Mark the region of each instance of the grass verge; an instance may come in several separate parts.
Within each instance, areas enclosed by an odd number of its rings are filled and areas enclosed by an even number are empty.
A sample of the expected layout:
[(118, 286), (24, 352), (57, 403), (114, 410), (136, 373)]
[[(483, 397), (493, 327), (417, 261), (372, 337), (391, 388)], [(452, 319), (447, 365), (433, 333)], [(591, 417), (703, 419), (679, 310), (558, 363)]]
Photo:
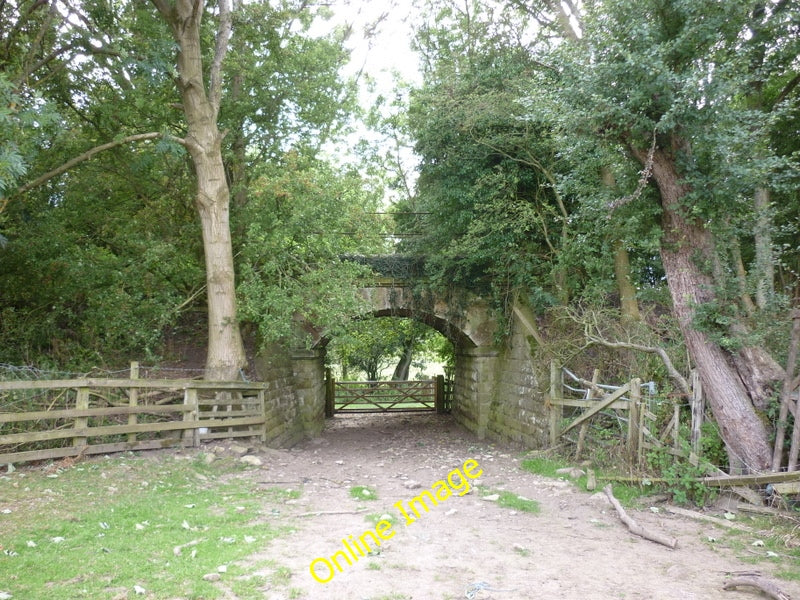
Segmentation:
[[(539, 457), (525, 458), (521, 464), (522, 468), (530, 473), (556, 479), (565, 479), (564, 475), (558, 473), (559, 469), (567, 468), (573, 466), (566, 461), (555, 458)], [(614, 482), (611, 487), (614, 495), (623, 506), (633, 506), (638, 498), (650, 495), (658, 491), (651, 485), (636, 485)], [(577, 487), (585, 491), (590, 491), (587, 487), (588, 477), (585, 475), (571, 480)], [(603, 473), (597, 473), (598, 489), (602, 489)]]
[[(287, 529), (279, 520), (279, 512), (264, 508), (265, 495), (236, 473), (243, 468), (231, 460), (219, 460), (209, 465), (198, 459), (177, 458), (171, 455), (140, 457), (128, 454), (117, 458), (91, 460), (60, 472), (24, 471), (2, 476), (0, 503), (0, 579), (2, 590), (16, 599), (82, 598), (101, 599), (137, 597), (209, 600), (223, 597), (225, 586), (242, 589), (243, 599), (264, 597), (255, 587), (236, 584), (243, 574), (235, 562), (255, 552)], [(297, 492), (276, 495), (276, 503)]]
[(499, 506), (520, 512), (525, 512), (537, 514), (541, 511), (540, 505), (537, 501), (529, 499), (506, 490), (496, 490), (483, 486), (479, 486), (478, 489), (481, 496), (484, 497), (496, 495), (497, 499), (496, 502)]
[(377, 500), (378, 496), (375, 489), (367, 486), (362, 486), (352, 486), (349, 490), (349, 495), (353, 498), (359, 500)]

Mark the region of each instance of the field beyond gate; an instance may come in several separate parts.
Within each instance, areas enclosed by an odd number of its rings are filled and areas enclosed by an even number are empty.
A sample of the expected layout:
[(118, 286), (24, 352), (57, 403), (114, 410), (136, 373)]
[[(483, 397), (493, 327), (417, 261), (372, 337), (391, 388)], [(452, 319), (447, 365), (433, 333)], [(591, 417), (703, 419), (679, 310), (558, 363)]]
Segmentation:
[(326, 401), (326, 413), (329, 417), (336, 413), (414, 412), (434, 411), (439, 413), (448, 412), (449, 408), (447, 388), (443, 375), (433, 379), (425, 380), (391, 381), (337, 381), (329, 376)]

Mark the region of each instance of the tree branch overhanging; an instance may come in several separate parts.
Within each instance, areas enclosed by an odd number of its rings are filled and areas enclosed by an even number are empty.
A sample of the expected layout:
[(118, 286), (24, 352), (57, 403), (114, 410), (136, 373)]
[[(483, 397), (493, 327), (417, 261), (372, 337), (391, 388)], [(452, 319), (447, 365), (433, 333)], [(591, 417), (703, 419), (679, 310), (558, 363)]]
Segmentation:
[(690, 385), (687, 381), (674, 365), (668, 354), (664, 348), (659, 346), (651, 346), (632, 342), (612, 341), (606, 339), (598, 330), (597, 326), (585, 319), (581, 319), (576, 314), (570, 314), (571, 318), (577, 323), (582, 324), (584, 328), (584, 336), (588, 344), (595, 344), (614, 349), (625, 349), (654, 354), (658, 355), (662, 361), (667, 371), (669, 377), (681, 394), (687, 397), (691, 395)]
[(664, 364), (670, 378), (682, 394), (686, 396), (690, 395), (690, 387), (686, 380), (675, 367), (664, 348), (656, 346), (649, 346), (626, 342), (612, 342), (598, 337), (594, 337), (587, 334), (587, 340), (592, 343), (615, 349), (628, 349), (642, 352), (658, 354)]
[(148, 132), (150, 133), (137, 134), (129, 136), (97, 146), (70, 160), (56, 168), (42, 175), (30, 182), (20, 187), (16, 191), (17, 194), (23, 194), (43, 184), (49, 180), (90, 159), (102, 152), (128, 143), (163, 138), (169, 139), (185, 146), (187, 142), (181, 138), (158, 132)]

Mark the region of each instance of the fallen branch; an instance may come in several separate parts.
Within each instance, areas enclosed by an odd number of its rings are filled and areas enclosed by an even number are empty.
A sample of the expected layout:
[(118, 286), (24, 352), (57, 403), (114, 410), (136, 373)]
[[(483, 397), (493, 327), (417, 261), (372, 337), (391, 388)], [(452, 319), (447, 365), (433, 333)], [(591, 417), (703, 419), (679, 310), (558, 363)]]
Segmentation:
[(659, 533), (646, 530), (627, 514), (617, 499), (614, 497), (611, 484), (608, 484), (602, 489), (615, 509), (620, 519), (626, 526), (631, 533), (648, 540), (661, 544), (675, 550), (677, 544), (677, 539)]
[(691, 396), (690, 386), (686, 380), (675, 367), (665, 349), (661, 347), (624, 342), (613, 342), (606, 340), (598, 335), (592, 335), (587, 328), (585, 336), (588, 342), (615, 349), (628, 349), (658, 355), (665, 367), (670, 378), (682, 394), (687, 397)]
[(748, 576), (732, 579), (724, 584), (723, 589), (726, 591), (734, 590), (739, 587), (752, 587), (760, 591), (769, 597), (775, 600), (791, 600), (790, 596), (781, 590), (772, 582), (761, 578), (757, 576)]
[(710, 523), (725, 528), (747, 532), (753, 532), (753, 529), (743, 524), (729, 521), (694, 511), (672, 506), (666, 506), (665, 509), (669, 513), (686, 517), (695, 520)]
[[(692, 482), (701, 484), (711, 487), (722, 487), (731, 488), (750, 485), (762, 485), (789, 482), (800, 481), (800, 470), (791, 472), (769, 473), (760, 473), (740, 476), (720, 475), (695, 478), (691, 478)], [(597, 475), (599, 480), (614, 481), (625, 483), (636, 483), (640, 485), (645, 485), (645, 481), (649, 483), (668, 483), (672, 481), (666, 478), (648, 477), (634, 477), (610, 474)]]
[(773, 507), (755, 506), (748, 504), (737, 504), (737, 510), (744, 512), (748, 512), (772, 517), (786, 519), (796, 524), (800, 525), (800, 520), (796, 512), (778, 509)]

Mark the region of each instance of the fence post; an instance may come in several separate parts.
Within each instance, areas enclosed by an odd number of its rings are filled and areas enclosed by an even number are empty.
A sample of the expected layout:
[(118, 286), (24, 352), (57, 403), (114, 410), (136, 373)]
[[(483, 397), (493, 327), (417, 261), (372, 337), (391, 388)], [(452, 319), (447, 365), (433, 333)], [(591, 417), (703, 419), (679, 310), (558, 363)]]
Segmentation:
[(694, 369), (691, 373), (691, 390), (692, 394), (691, 399), (691, 450), (690, 461), (693, 465), (698, 461), (701, 454), (701, 430), (704, 419), (704, 400), (702, 392), (702, 386), (698, 372)]
[(334, 416), (335, 408), (335, 381), (331, 369), (327, 367), (325, 378), (326, 385), (325, 396), (325, 417), (329, 418)]
[[(192, 410), (184, 412), (183, 421), (185, 422), (198, 421), (198, 390), (195, 388), (186, 388), (184, 395), (184, 405), (191, 407)], [(199, 447), (199, 427), (196, 422), (194, 427), (184, 430), (183, 439), (186, 446)]]
[(673, 447), (677, 454), (681, 452), (680, 433), (680, 404), (677, 400), (673, 400), (673, 419), (674, 423), (673, 436)]
[(640, 427), (641, 395), (641, 379), (635, 378), (630, 381), (629, 417), (628, 422), (628, 437), (627, 441), (630, 460), (641, 464)]
[(435, 378), (435, 410), (437, 414), (445, 414), (445, 400), (444, 375), (437, 375)]
[[(135, 407), (138, 405), (138, 388), (132, 386), (129, 390), (129, 407)], [(139, 363), (136, 361), (132, 361), (130, 365), (130, 380), (136, 380), (139, 378)], [(137, 416), (134, 412), (128, 415), (128, 425), (137, 425)], [(128, 434), (127, 439), (128, 443), (135, 444), (137, 436), (135, 432), (133, 432)]]
[(550, 384), (549, 407), (549, 439), (551, 447), (557, 445), (560, 434), (560, 424), (563, 417), (563, 406), (559, 401), (562, 395), (563, 377), (561, 370), (554, 359), (550, 361)]
[[(89, 407), (89, 387), (77, 387), (76, 404), (76, 410), (87, 410)], [(84, 429), (88, 427), (88, 417), (76, 417), (74, 423), (74, 429)], [(86, 446), (89, 437), (84, 436), (78, 436), (73, 438), (73, 446)]]
[(267, 438), (267, 430), (266, 407), (266, 398), (265, 391), (262, 387), (258, 392), (258, 399), (260, 415), (263, 419), (263, 423), (261, 427), (261, 433), (259, 437), (264, 444)]
[[(588, 420), (587, 422), (582, 423), (579, 430), (579, 435), (575, 455), (575, 461), (579, 460), (584, 444), (586, 434), (588, 430)], [(593, 386), (590, 387), (587, 392), (587, 400), (593, 399), (595, 392), (594, 386), (599, 382), (599, 369), (594, 369), (592, 377), (592, 382)]]

